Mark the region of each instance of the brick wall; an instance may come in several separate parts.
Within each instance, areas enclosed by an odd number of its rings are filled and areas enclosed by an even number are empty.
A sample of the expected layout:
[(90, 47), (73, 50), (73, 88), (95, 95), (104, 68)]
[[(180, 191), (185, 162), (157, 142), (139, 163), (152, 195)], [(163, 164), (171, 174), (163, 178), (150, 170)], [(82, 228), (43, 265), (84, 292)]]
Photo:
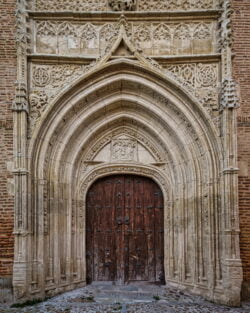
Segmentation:
[(233, 19), (234, 41), (233, 50), (235, 54), (233, 65), (234, 76), (239, 85), (241, 98), (241, 106), (238, 112), (238, 138), (239, 160), (240, 175), (239, 178), (239, 197), (240, 219), (240, 223), (241, 233), (240, 238), (241, 254), (244, 270), (244, 280), (250, 282), (250, 0), (233, 0), (234, 15)]
[(15, 35), (15, 0), (0, 0), (0, 22), (1, 26), (0, 37), (0, 277), (10, 276), (12, 273), (13, 251), (13, 244), (14, 246), (12, 231), (13, 233), (13, 177), (11, 173), (11, 165), (13, 149), (13, 127), (11, 106), (14, 93), (14, 85), (16, 78), (16, 68)]

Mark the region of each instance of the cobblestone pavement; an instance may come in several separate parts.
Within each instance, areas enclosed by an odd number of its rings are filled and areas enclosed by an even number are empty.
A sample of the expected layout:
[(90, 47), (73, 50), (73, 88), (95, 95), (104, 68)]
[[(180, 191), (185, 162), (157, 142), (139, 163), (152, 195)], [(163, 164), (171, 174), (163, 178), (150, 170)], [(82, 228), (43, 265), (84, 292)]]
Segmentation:
[(196, 296), (177, 290), (170, 288), (148, 285), (139, 285), (115, 286), (107, 284), (96, 284), (60, 295), (35, 305), (16, 308), (11, 308), (6, 304), (0, 304), (0, 313), (90, 313), (226, 313), (250, 313), (250, 302), (244, 302), (240, 308), (233, 308), (217, 305), (204, 300), (202, 297)]

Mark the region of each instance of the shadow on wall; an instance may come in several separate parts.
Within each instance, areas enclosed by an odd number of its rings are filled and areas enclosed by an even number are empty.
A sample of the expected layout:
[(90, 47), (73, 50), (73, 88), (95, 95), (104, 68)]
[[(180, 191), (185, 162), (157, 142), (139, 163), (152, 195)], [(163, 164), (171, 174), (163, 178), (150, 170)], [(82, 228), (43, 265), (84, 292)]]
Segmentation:
[(250, 300), (250, 281), (243, 281), (242, 287), (242, 291), (241, 295), (242, 301), (249, 300)]
[(12, 281), (12, 277), (0, 277), (0, 305), (6, 303), (14, 302), (13, 301), (13, 292)]

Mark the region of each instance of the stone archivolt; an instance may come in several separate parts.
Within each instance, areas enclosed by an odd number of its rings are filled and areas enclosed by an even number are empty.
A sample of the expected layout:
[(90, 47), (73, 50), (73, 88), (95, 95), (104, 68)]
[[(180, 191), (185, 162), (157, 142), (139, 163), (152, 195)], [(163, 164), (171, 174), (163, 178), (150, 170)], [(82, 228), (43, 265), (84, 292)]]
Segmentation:
[[(75, 83), (70, 92), (61, 97), (46, 112), (32, 137), (29, 150), (30, 164), (32, 178), (43, 196), (39, 204), (42, 211), (44, 230), (47, 233), (43, 248), (47, 256), (43, 261), (46, 285), (51, 290), (46, 294), (53, 294), (53, 287), (58, 279), (62, 284), (84, 284), (86, 273), (82, 270), (85, 266), (85, 247), (79, 248), (79, 242), (84, 242), (85, 193), (89, 185), (98, 177), (115, 173), (135, 173), (151, 177), (161, 184), (164, 190), (166, 205), (165, 211), (166, 235), (165, 247), (167, 252), (174, 250), (174, 254), (166, 252), (165, 259), (166, 278), (169, 282), (186, 283), (191, 286), (202, 285), (204, 291), (211, 284), (214, 275), (218, 275), (215, 283), (218, 289), (223, 288), (220, 284), (222, 273), (219, 264), (223, 252), (221, 238), (217, 238), (217, 250), (209, 249), (209, 237), (221, 231), (209, 217), (215, 211), (211, 203), (215, 200), (218, 210), (220, 205), (218, 194), (220, 187), (218, 180), (219, 174), (220, 145), (217, 136), (204, 111), (196, 104), (182, 95), (166, 80), (164, 85), (152, 69), (145, 67), (142, 75), (141, 68), (137, 61), (122, 60), (110, 61)], [(49, 227), (59, 218), (52, 212), (60, 197), (60, 211), (71, 217), (71, 228), (66, 230), (67, 221), (62, 218), (59, 231)], [(34, 293), (39, 287), (38, 265), (39, 256), (35, 255), (32, 273), (33, 278), (32, 289)], [(198, 225), (188, 217), (197, 208), (200, 222)], [(102, 151), (110, 151), (111, 159), (104, 159)], [(203, 259), (193, 259), (198, 248)], [(138, 144), (145, 148), (139, 150), (138, 160), (135, 152)], [(217, 263), (211, 264), (210, 253), (217, 259)], [(69, 269), (63, 260), (73, 260)], [(181, 226), (185, 228), (186, 237), (182, 238)], [(60, 256), (53, 253), (56, 246), (60, 251)], [(201, 275), (195, 275), (193, 263)], [(185, 264), (180, 253), (183, 248), (185, 258)], [(39, 173), (32, 172), (39, 164)], [(197, 234), (195, 241), (191, 239), (194, 233)], [(71, 250), (67, 248), (70, 241), (72, 243)], [(185, 187), (189, 185), (187, 198)], [(73, 278), (64, 280), (65, 275)], [(36, 193), (31, 191), (35, 201)], [(114, 144), (118, 143), (118, 149), (114, 148)], [(44, 138), (42, 143), (37, 138)], [(70, 268), (75, 272), (73, 277)], [(202, 229), (202, 237), (198, 236)], [(181, 213), (184, 217), (180, 221)]]

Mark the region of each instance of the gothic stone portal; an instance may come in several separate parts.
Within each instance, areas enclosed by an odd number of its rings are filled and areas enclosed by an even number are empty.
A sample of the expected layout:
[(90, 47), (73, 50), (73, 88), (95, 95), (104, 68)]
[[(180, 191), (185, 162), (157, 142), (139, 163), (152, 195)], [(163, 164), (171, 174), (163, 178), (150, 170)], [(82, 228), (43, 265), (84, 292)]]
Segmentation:
[(87, 195), (87, 218), (86, 222), (87, 240), (87, 281), (115, 281), (121, 283), (135, 281), (164, 282), (164, 257), (163, 242), (164, 238), (163, 211), (163, 195), (158, 185), (150, 179), (138, 176), (124, 175), (117, 175), (100, 179), (92, 185)]

